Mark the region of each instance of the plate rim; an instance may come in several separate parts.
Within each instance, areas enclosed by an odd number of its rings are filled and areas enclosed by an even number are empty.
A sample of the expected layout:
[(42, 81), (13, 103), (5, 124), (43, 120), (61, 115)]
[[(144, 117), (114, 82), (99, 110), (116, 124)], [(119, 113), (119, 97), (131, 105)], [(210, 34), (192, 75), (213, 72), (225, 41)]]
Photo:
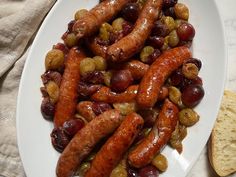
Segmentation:
[[(25, 174), (29, 173), (25, 170), (25, 163), (22, 157), (23, 156), (22, 151), (24, 151), (20, 148), (22, 148), (20, 141), (20, 124), (19, 126), (20, 118), (19, 112), (20, 106), (21, 94), (23, 88), (24, 88), (23, 84), (25, 79), (25, 74), (28, 67), (28, 64), (30, 60), (30, 58), (34, 50), (36, 44), (40, 35), (39, 35), (44, 28), (47, 24), (46, 22), (47, 22), (50, 17), (56, 9), (62, 2), (62, 0), (58, 0), (52, 7), (42, 22), (42, 24), (40, 25), (36, 35), (30, 48), (30, 50), (26, 59), (23, 70), (21, 76), (17, 97), (16, 108), (16, 126), (17, 140), (17, 144), (21, 161), (22, 162)], [(228, 62), (228, 53), (226, 39), (226, 32), (225, 27), (223, 23), (223, 18), (222, 13), (219, 8), (216, 2), (216, 0), (212, 0), (216, 8), (217, 16), (218, 14), (221, 29), (222, 33), (223, 40), (222, 42), (224, 43), (222, 51), (224, 51), (224, 58), (225, 62), (224, 63), (224, 71), (223, 76), (224, 74), (224, 79), (221, 86), (221, 91), (220, 100), (216, 107), (219, 112), (221, 101), (223, 97), (225, 86), (228, 77), (227, 73), (228, 69), (227, 70)], [(193, 167), (199, 157), (201, 153), (199, 153), (189, 165), (189, 166), (186, 170), (186, 175), (188, 175), (190, 171)], [(207, 141), (203, 144), (205, 144), (201, 150), (202, 153), (202, 151), (206, 145)], [(215, 117), (214, 122), (216, 121), (217, 115), (216, 113)], [(207, 138), (208, 141), (210, 135)]]

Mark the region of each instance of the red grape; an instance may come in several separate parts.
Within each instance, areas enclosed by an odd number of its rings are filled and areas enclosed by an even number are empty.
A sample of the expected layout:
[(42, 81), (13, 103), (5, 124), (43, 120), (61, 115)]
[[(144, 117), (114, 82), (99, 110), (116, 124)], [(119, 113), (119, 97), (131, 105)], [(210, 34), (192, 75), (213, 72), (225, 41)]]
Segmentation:
[(138, 174), (138, 173), (135, 169), (128, 167), (127, 171), (128, 175), (126, 176), (131, 177), (139, 177)]
[(184, 105), (188, 107), (192, 108), (198, 104), (202, 99), (203, 98), (205, 93), (204, 94), (204, 90), (202, 86), (198, 84), (191, 84), (187, 86), (183, 89), (183, 90), (181, 98)]
[(159, 110), (154, 108), (150, 109), (142, 110), (140, 110), (139, 114), (142, 116), (145, 122), (144, 123), (144, 127), (148, 127), (149, 128), (153, 127), (155, 121), (159, 113)]
[(195, 30), (193, 26), (189, 23), (185, 22), (186, 23), (182, 23), (177, 29), (177, 33), (180, 39), (184, 41), (192, 40), (194, 38), (195, 34)]
[(158, 48), (159, 49), (163, 46), (164, 42), (164, 38), (159, 36), (150, 36), (148, 39), (147, 43), (155, 48)]
[(102, 84), (104, 81), (104, 76), (102, 72), (100, 71), (92, 71), (94, 72), (90, 72), (86, 74), (83, 76), (82, 75), (81, 81), (86, 83), (97, 84)]
[(92, 106), (92, 109), (95, 114), (98, 115), (110, 109), (111, 109), (111, 107), (108, 103), (102, 102), (94, 102)]
[(55, 111), (55, 105), (51, 103), (49, 98), (47, 97), (45, 98), (44, 98), (41, 104), (41, 112), (43, 116), (46, 120), (53, 120), (53, 118)]
[(164, 15), (166, 16), (170, 16), (175, 19), (176, 17), (174, 9), (174, 7), (171, 7), (164, 10)]
[(154, 24), (152, 31), (152, 35), (163, 37), (164, 37), (168, 34), (169, 30), (167, 26), (160, 21), (155, 21)]
[(73, 26), (74, 25), (76, 21), (75, 20), (71, 20), (68, 24), (68, 31), (71, 32), (72, 32)]
[(84, 124), (84, 121), (81, 119), (77, 118), (75, 119), (71, 119), (65, 122), (64, 121), (63, 127), (66, 133), (71, 137), (73, 137), (79, 130), (83, 128)]
[(51, 137), (51, 142), (53, 146), (58, 152), (62, 152), (68, 144), (69, 144), (70, 140), (69, 136), (67, 135), (62, 127), (56, 127), (58, 128), (54, 128), (50, 135)]
[(138, 172), (139, 176), (140, 177), (158, 177), (159, 175), (159, 173), (156, 167), (152, 165), (147, 165), (149, 166), (144, 167), (140, 169), (139, 170), (139, 174)]
[(135, 22), (137, 20), (139, 13), (140, 9), (138, 4), (136, 3), (129, 3), (123, 8), (121, 13), (123, 18), (128, 21), (133, 22)]
[(132, 83), (133, 82), (133, 78), (129, 70), (117, 70), (119, 71), (115, 71), (112, 76), (111, 81), (111, 89), (116, 92), (122, 92), (126, 90)]
[(176, 4), (178, 0), (163, 0), (163, 7), (166, 8), (172, 7)]
[(63, 51), (64, 54), (66, 54), (70, 51), (69, 50), (64, 43), (58, 43), (55, 45), (53, 45), (53, 49), (58, 49), (62, 51)]
[(171, 85), (176, 86), (180, 85), (181, 83), (182, 81), (183, 83), (184, 77), (182, 73), (181, 69), (179, 69), (175, 71), (170, 77), (170, 79)]

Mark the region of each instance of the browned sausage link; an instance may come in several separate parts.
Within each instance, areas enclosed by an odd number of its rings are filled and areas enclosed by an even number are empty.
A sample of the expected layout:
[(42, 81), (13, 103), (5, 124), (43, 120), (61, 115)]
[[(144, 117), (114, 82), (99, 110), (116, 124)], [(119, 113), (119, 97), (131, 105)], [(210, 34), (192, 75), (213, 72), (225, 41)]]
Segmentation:
[(145, 108), (152, 107), (153, 107), (156, 102), (158, 98), (161, 86), (162, 86), (169, 75), (180, 66), (182, 65), (184, 61), (191, 57), (191, 51), (186, 47), (179, 47), (177, 48), (171, 49), (165, 52), (159, 57), (155, 60), (155, 61), (150, 67), (142, 79), (140, 83), (140, 84), (137, 96), (137, 102), (140, 106)]
[(170, 94), (169, 93), (168, 87), (164, 86), (162, 86), (159, 93), (158, 100), (156, 101), (164, 100), (166, 98), (168, 98), (166, 97)]
[(128, 156), (129, 163), (133, 166), (137, 168), (143, 167), (144, 166), (151, 162), (151, 161), (157, 153), (159, 153), (163, 146), (165, 146), (171, 136), (171, 134), (174, 130), (177, 123), (178, 117), (178, 113), (179, 111), (177, 106), (176, 106), (171, 102), (167, 99), (166, 99), (159, 115), (152, 130), (146, 138), (141, 141), (141, 143), (137, 145), (137, 147), (130, 152)]
[[(131, 85), (133, 86), (128, 87), (126, 91), (122, 93), (118, 93), (112, 92), (110, 88), (105, 86), (101, 87), (96, 93), (91, 96), (91, 99), (98, 102), (114, 103), (129, 102), (134, 101), (135, 97), (136, 99), (138, 88), (140, 86), (136, 85)], [(162, 100), (169, 95), (166, 93), (166, 89), (165, 87), (161, 87), (160, 92), (160, 98), (158, 98), (158, 100)]]
[(76, 134), (67, 146), (59, 158), (57, 165), (56, 171), (57, 177), (69, 177), (73, 176), (81, 162), (91, 151), (94, 147), (101, 139), (105, 137), (111, 133), (119, 126), (123, 119), (122, 117), (117, 110), (110, 110), (101, 114), (96, 118), (91, 121), (83, 128)]
[(98, 102), (114, 103), (119, 102), (129, 102), (134, 100), (136, 96), (138, 89), (138, 85), (130, 85), (125, 92), (119, 93), (112, 92), (110, 88), (105, 86), (101, 87), (96, 93), (91, 96), (91, 99)]
[(119, 62), (130, 58), (131, 57), (140, 50), (143, 46), (150, 33), (153, 26), (154, 22), (158, 17), (162, 7), (162, 4), (163, 0), (147, 0), (140, 14), (138, 19), (135, 24), (134, 28), (131, 33), (124, 37), (120, 40), (112, 45), (108, 47), (107, 53), (109, 59)]
[(132, 61), (125, 63), (124, 68), (124, 69), (128, 69), (131, 73), (133, 77), (133, 78), (137, 80), (142, 78), (148, 69), (149, 67), (149, 65), (143, 63), (143, 62), (136, 60), (132, 60)]
[(90, 10), (85, 16), (80, 19), (76, 21), (73, 27), (73, 31), (77, 34), (77, 38), (79, 39), (85, 36), (89, 36), (95, 33), (102, 24), (103, 23), (108, 21), (114, 17), (122, 8), (125, 4), (131, 1), (132, 0), (107, 0), (100, 3)]
[(93, 102), (89, 101), (80, 101), (82, 102), (78, 103), (76, 108), (78, 113), (83, 117), (89, 122), (96, 117), (96, 115), (93, 111), (92, 106), (93, 106)]
[(94, 55), (100, 56), (104, 58), (106, 58), (106, 54), (107, 46), (102, 45), (97, 42), (97, 39), (99, 38), (90, 38), (86, 40), (86, 44), (91, 51), (92, 51)]
[(80, 78), (79, 67), (80, 69), (80, 61), (84, 58), (86, 57), (83, 51), (82, 50), (78, 50), (75, 48), (70, 49), (70, 50), (66, 60), (64, 73), (62, 77), (61, 85), (60, 86), (59, 99), (57, 103), (56, 108), (54, 119), (54, 126), (57, 127), (61, 126), (64, 122), (70, 119), (74, 114), (76, 110), (77, 98), (78, 96), (77, 89)]
[(96, 155), (92, 163), (90, 168), (86, 174), (85, 177), (109, 177), (113, 169), (119, 162), (122, 158), (124, 154), (127, 150), (134, 140), (134, 139), (140, 131), (142, 128), (144, 122), (142, 118), (142, 117), (135, 113), (128, 114), (120, 126), (116, 131), (107, 141)]

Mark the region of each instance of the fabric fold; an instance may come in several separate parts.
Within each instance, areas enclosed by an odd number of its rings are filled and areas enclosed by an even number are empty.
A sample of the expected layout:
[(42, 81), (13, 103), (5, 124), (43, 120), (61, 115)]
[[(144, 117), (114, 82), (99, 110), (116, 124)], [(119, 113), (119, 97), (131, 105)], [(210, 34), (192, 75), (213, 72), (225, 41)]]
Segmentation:
[(0, 154), (0, 176), (7, 177), (25, 177), (23, 166), (18, 151), (16, 135), (16, 114), (15, 116), (18, 90), (20, 80), (25, 61), (27, 57), (29, 48), (31, 45), (31, 39), (37, 31), (43, 19), (55, 2), (57, 0), (42, 0), (38, 1), (32, 0), (23, 0), (15, 2), (8, 0), (3, 0), (0, 4), (0, 79)]

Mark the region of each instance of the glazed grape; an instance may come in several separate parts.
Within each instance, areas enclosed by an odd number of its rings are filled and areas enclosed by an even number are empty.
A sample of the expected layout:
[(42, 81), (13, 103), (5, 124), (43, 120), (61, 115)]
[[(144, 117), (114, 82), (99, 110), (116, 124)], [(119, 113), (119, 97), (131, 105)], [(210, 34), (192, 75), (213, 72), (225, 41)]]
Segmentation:
[(68, 32), (72, 32), (73, 26), (75, 24), (75, 20), (71, 20), (68, 24)]
[(138, 173), (135, 169), (128, 167), (127, 171), (128, 175), (128, 177), (139, 177), (138, 174)]
[(175, 71), (170, 77), (170, 79), (171, 85), (176, 86), (178, 86), (184, 79), (184, 77), (181, 71), (181, 69), (179, 69)]
[(137, 19), (139, 14), (140, 8), (139, 10), (139, 5), (136, 3), (129, 3), (123, 8), (121, 13), (124, 19), (131, 22), (135, 22)]
[(83, 120), (78, 118), (79, 119), (73, 119), (66, 121), (63, 125), (63, 127), (66, 133), (71, 137), (73, 137), (79, 130), (83, 128), (84, 124), (84, 121)]
[(157, 168), (152, 165), (149, 165), (140, 169), (138, 175), (139, 173), (139, 177), (158, 177), (159, 176), (159, 172), (158, 172)]
[(151, 36), (149, 37), (147, 43), (148, 41), (148, 45), (152, 46), (152, 47), (160, 49), (163, 45), (164, 43), (164, 38), (159, 36)]
[(114, 73), (111, 78), (111, 89), (116, 92), (122, 92), (126, 90), (126, 88), (132, 84), (133, 80), (133, 78), (129, 70), (119, 70), (115, 72)]
[(62, 152), (68, 144), (69, 144), (70, 140), (69, 136), (67, 135), (62, 127), (56, 127), (58, 128), (54, 128), (53, 131), (52, 130), (50, 137), (51, 135), (51, 142), (53, 146), (58, 152)]
[(100, 71), (92, 71), (94, 72), (89, 72), (82, 76), (81, 79), (83, 82), (87, 83), (96, 84), (100, 84), (104, 83), (104, 76), (102, 72)]
[(168, 33), (169, 31), (167, 26), (160, 21), (156, 21), (155, 23), (154, 21), (154, 25), (152, 31), (152, 35), (160, 36), (161, 37), (165, 37)]
[(55, 111), (55, 105), (52, 103), (51, 103), (49, 98), (47, 97), (48, 98), (44, 98), (41, 105), (41, 112), (43, 116), (46, 120), (53, 120), (53, 118)]
[(188, 41), (193, 39), (195, 35), (195, 30), (193, 26), (189, 23), (185, 22), (186, 23), (182, 23), (177, 29), (177, 33), (180, 39), (184, 41)]
[(163, 0), (163, 7), (166, 8), (172, 7), (176, 4), (178, 0)]
[(144, 123), (144, 127), (148, 127), (149, 128), (153, 127), (154, 124), (157, 117), (159, 113), (159, 110), (154, 108), (152, 109), (140, 110), (139, 114), (142, 116), (145, 122)]
[(191, 108), (195, 107), (202, 99), (204, 96), (204, 90), (202, 86), (198, 84), (193, 84), (186, 86), (183, 90), (181, 98), (184, 105)]
[(92, 109), (95, 114), (98, 115), (110, 109), (111, 109), (111, 107), (108, 103), (102, 102), (94, 102), (92, 106)]
[(176, 17), (174, 9), (174, 7), (171, 7), (164, 10), (164, 15), (166, 16), (170, 16), (175, 19)]

